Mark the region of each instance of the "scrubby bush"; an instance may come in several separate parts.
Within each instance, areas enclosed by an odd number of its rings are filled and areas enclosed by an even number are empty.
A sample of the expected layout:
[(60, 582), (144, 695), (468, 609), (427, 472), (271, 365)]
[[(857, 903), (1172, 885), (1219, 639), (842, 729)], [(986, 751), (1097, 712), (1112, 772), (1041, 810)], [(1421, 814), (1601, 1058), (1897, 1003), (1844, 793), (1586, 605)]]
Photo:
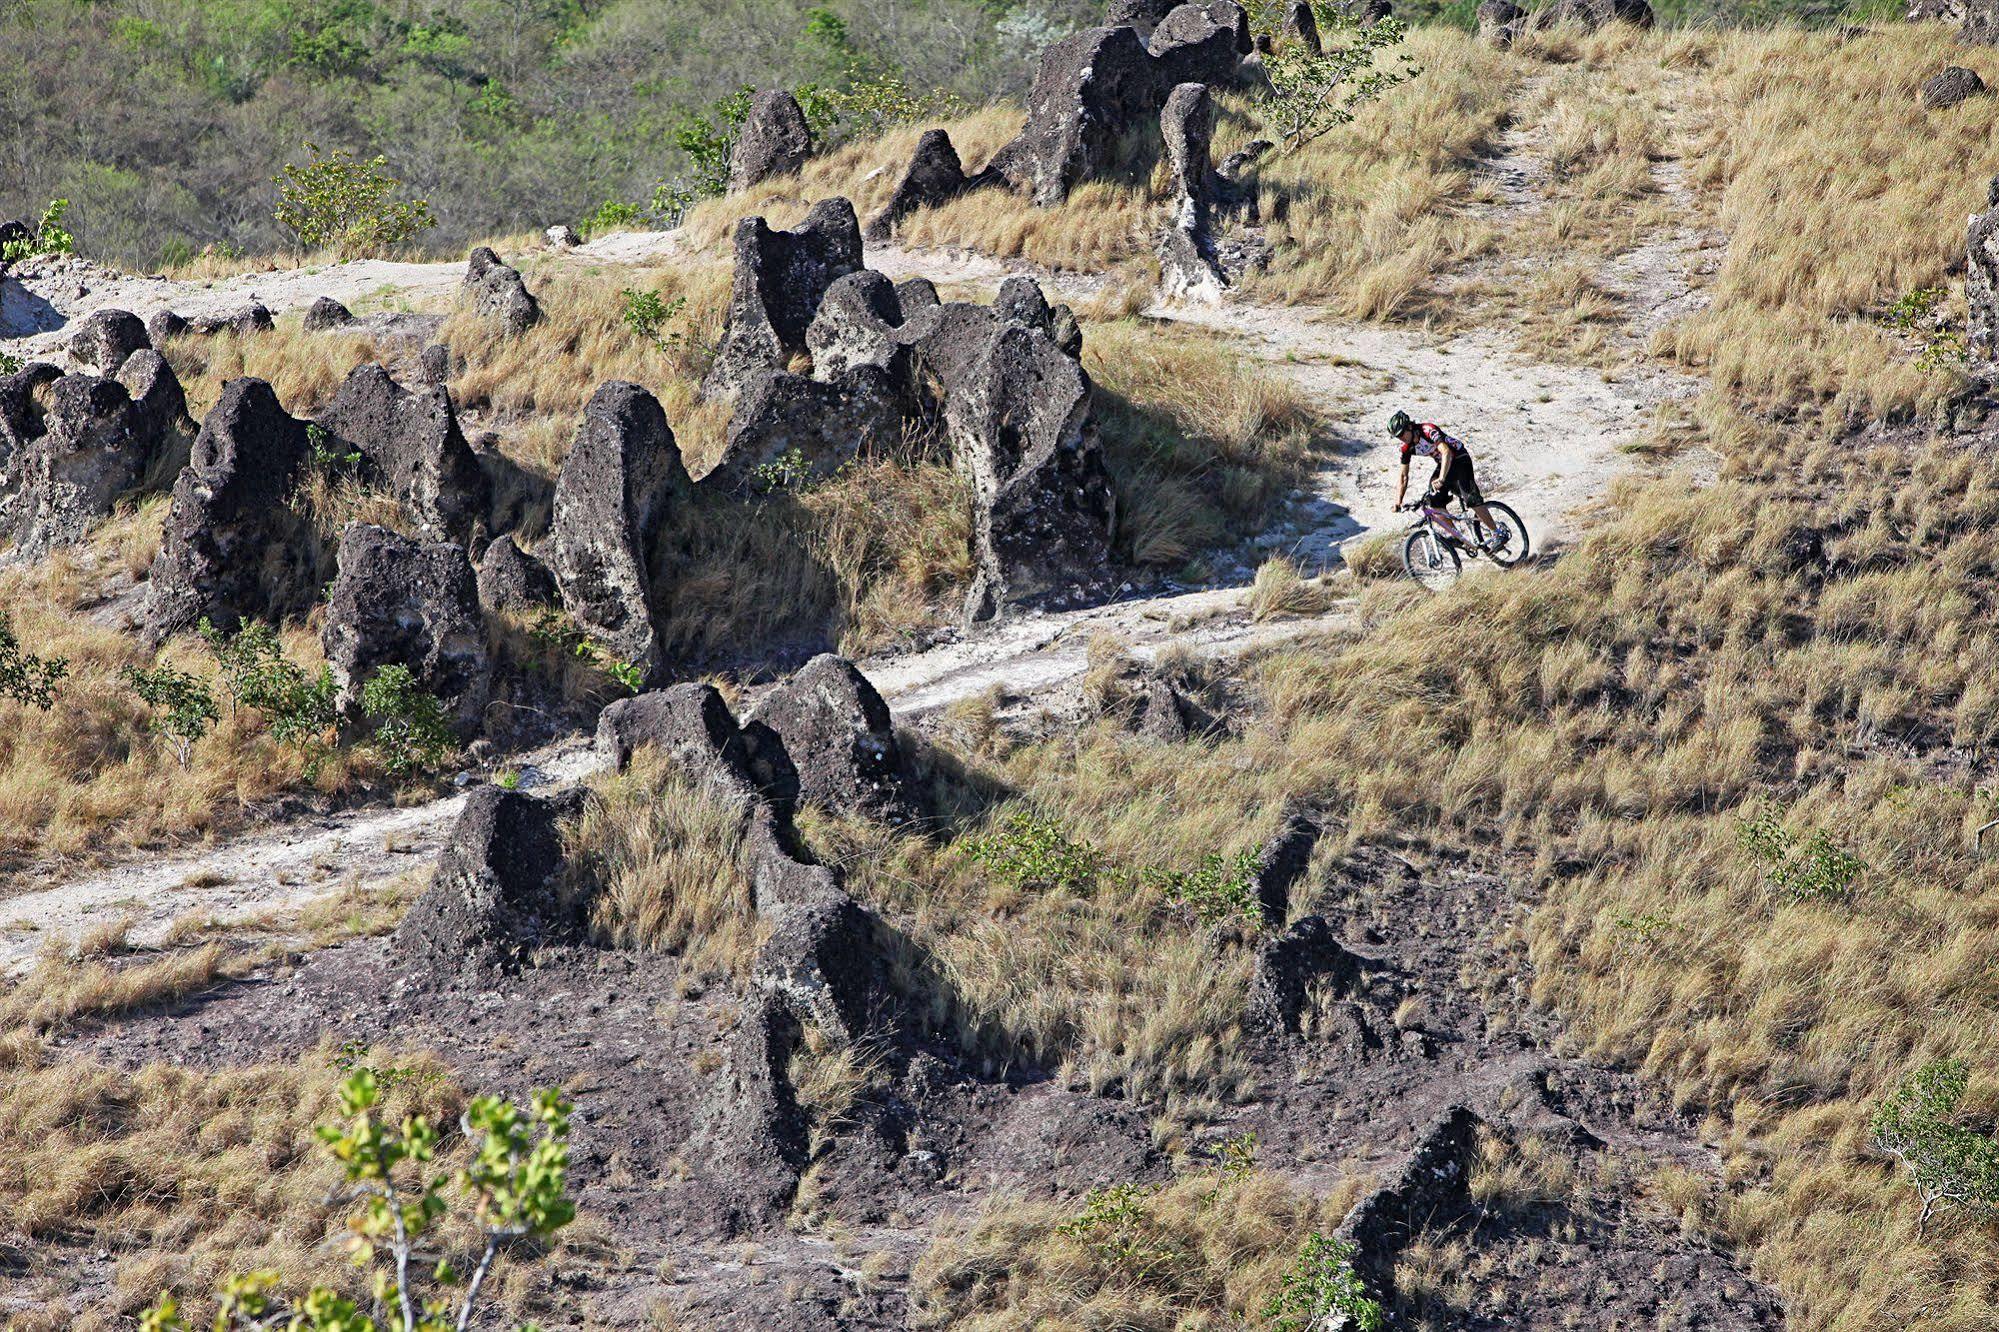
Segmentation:
[(202, 678), (163, 664), (152, 668), (126, 667), (124, 677), (136, 696), (153, 710), (150, 728), (167, 740), (183, 770), (190, 766), (193, 745), (219, 720), (219, 712), (212, 692)]
[(1968, 1085), (1968, 1064), (1960, 1058), (1931, 1062), (1907, 1077), (1868, 1121), (1874, 1146), (1904, 1164), (1921, 1201), (1917, 1234), (1921, 1234), (1938, 1205), (1950, 1207), (1973, 1219), (1999, 1215), (1999, 1138), (1961, 1126), (1955, 1117)]
[(963, 853), (1003, 878), (1024, 885), (1087, 891), (1104, 865), (1101, 854), (1092, 846), (1071, 840), (1057, 822), (1028, 810), (1016, 810), (1006, 814), (992, 830), (966, 839), (961, 845)]
[(233, 707), (252, 707), (263, 713), (274, 738), (322, 756), (330, 749), (335, 688), (330, 669), (324, 666), (315, 674), (285, 657), (274, 629), (258, 621), (245, 621), (234, 635), (225, 635), (204, 617), (198, 631), (218, 661)]
[(1738, 822), (1738, 844), (1765, 869), (1766, 882), (1795, 901), (1838, 899), (1846, 896), (1867, 867), (1864, 861), (1834, 841), (1822, 828), (1803, 839), (1788, 829), (1777, 812), (1767, 807)]
[(1263, 1312), (1270, 1332), (1377, 1332), (1385, 1326), (1385, 1313), (1380, 1303), (1368, 1295), (1365, 1282), (1353, 1269), (1354, 1245), (1315, 1231), (1304, 1243), (1296, 1261)]
[[(219, 1332), (247, 1332), (284, 1325), (296, 1332), (445, 1332), (470, 1326), (501, 1248), (518, 1238), (550, 1236), (574, 1219), (574, 1205), (566, 1195), (570, 1104), (554, 1089), (536, 1091), (527, 1110), (494, 1096), (477, 1096), (467, 1105), (460, 1127), (477, 1145), (472, 1161), (449, 1176), (429, 1170), (443, 1135), (420, 1114), (396, 1126), (375, 1120), (380, 1087), (373, 1070), (358, 1068), (340, 1086), (345, 1125), (321, 1125), (316, 1133), (342, 1167), (346, 1185), (329, 1200), (359, 1206), (350, 1223), (355, 1261), (372, 1273), (371, 1308), (367, 1313), (335, 1290), (318, 1285), (290, 1304), (279, 1293), (282, 1275), (269, 1269), (238, 1276), (225, 1283), (212, 1326)], [(478, 1259), (467, 1278), (445, 1257), (432, 1262), (418, 1250), (449, 1212), (447, 1183), (465, 1197), (478, 1230)], [(141, 1332), (188, 1332), (173, 1295), (163, 1294), (140, 1318)], [(429, 1265), (429, 1297), (418, 1288)]]
[(0, 698), (7, 698), (46, 711), (54, 705), (56, 687), (68, 676), (68, 662), (62, 657), (42, 657), (23, 649), (8, 613), (0, 609)]
[(1323, 54), (1314, 53), (1297, 41), (1279, 41), (1263, 60), (1270, 84), (1256, 111), (1285, 150), (1295, 151), (1354, 119), (1356, 111), (1421, 72), (1411, 56), (1401, 52), (1393, 62), (1383, 63), (1383, 56), (1403, 41), (1407, 29), (1397, 18), (1385, 18), (1368, 27), (1328, 4), (1313, 4), (1325, 47)]
[(427, 201), (398, 199), (401, 182), (389, 173), (384, 155), (363, 161), (345, 148), (326, 153), (310, 141), (304, 145), (312, 159), (303, 165), (287, 163), (275, 180), (280, 192), (275, 217), (304, 249), (332, 248), (345, 257), (377, 255), (407, 244), (435, 224)]
[(395, 663), (377, 670), (362, 687), (361, 706), (372, 727), (370, 744), (389, 777), (400, 778), (441, 765), (457, 747), (445, 706), (436, 696), (420, 689), (408, 667)]
[(1146, 880), (1161, 891), (1169, 905), (1188, 912), (1203, 926), (1239, 924), (1258, 930), (1266, 923), (1263, 908), (1256, 892), (1257, 853), (1247, 849), (1231, 857), (1214, 852), (1203, 857), (1196, 868), (1190, 871), (1168, 869), (1148, 871)]
[(29, 236), (0, 245), (0, 262), (16, 262), (36, 255), (73, 253), (74, 237), (63, 225), (70, 201), (59, 197), (48, 204), (33, 231)]

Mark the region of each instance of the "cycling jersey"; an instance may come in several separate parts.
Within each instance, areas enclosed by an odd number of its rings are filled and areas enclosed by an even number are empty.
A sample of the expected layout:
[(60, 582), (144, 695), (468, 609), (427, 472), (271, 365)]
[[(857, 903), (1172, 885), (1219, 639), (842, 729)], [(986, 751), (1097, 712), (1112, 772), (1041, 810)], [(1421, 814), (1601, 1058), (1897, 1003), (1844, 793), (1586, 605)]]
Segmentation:
[(1434, 423), (1423, 423), (1415, 426), (1416, 436), (1415, 442), (1402, 444), (1401, 459), (1405, 464), (1413, 456), (1440, 458), (1441, 446), (1447, 444), (1464, 458), (1469, 459), (1469, 452), (1463, 442), (1449, 435)]

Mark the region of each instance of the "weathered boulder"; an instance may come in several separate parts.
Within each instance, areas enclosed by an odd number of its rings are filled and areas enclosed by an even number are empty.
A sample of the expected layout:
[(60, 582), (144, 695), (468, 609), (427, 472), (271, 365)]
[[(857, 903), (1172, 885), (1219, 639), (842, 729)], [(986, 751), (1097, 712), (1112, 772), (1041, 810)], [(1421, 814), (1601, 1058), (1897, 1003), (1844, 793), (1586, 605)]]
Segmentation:
[(425, 346), (419, 354), (419, 374), (422, 382), (427, 385), (446, 385), (451, 377), (453, 366), (452, 354), (447, 344), (433, 343)]
[(54, 381), (39, 435), (29, 438), (18, 459), (17, 525), (12, 557), (33, 560), (54, 549), (83, 541), (93, 523), (109, 515), (117, 497), (137, 484), (163, 440), (120, 382), (86, 374), (69, 374)]
[(887, 372), (863, 364), (850, 369), (832, 383), (778, 371), (753, 380), (739, 391), (734, 407), (723, 452), (703, 482), (740, 495), (759, 494), (831, 475), (853, 458), (893, 446), (902, 437), (903, 415)]
[(656, 677), (664, 666), (652, 611), (650, 565), (652, 546), (676, 501), (684, 500), (692, 489), (676, 441), (657, 400), (639, 385), (614, 381), (600, 386), (585, 408), (581, 426), (559, 473), (553, 500), (552, 566), (565, 606), (575, 621), (619, 656), (634, 663), (648, 679)]
[(1249, 20), (1243, 7), (1234, 0), (1198, 0), (1178, 6), (1164, 18), (1148, 40), (1147, 51), (1154, 59), (1159, 96), (1164, 96), (1174, 87), (1187, 81), (1227, 87), (1237, 81), (1242, 61), (1253, 49)]
[(1975, 71), (1959, 66), (1948, 66), (1925, 82), (1920, 93), (1921, 104), (1925, 110), (1937, 110), (1954, 106), (1986, 91), (1986, 84)]
[(1963, 0), (1959, 39), (1967, 43), (1989, 45), (1999, 44), (1999, 0)]
[(1911, 22), (1938, 21), (1961, 23), (1965, 16), (1966, 0), (1909, 0), (1905, 13), (1906, 19)]
[(350, 723), (359, 721), (363, 687), (380, 669), (394, 664), (408, 668), (418, 687), (446, 703), (461, 734), (478, 731), (490, 692), (492, 666), (472, 568), (463, 548), (448, 542), (419, 541), (373, 524), (354, 524), (338, 544), (337, 571), (320, 639), (336, 685), (336, 707)]
[(823, 653), (759, 700), (751, 715), (777, 735), (797, 770), (799, 797), (833, 811), (857, 813), (894, 824), (919, 819), (922, 808), (886, 702), (851, 660)]
[(1174, 87), (1161, 112), (1162, 138), (1175, 189), (1172, 221), (1160, 238), (1161, 290), (1171, 299), (1218, 300), (1229, 283), (1215, 255), (1209, 223), (1210, 205), (1214, 194), (1211, 146), (1214, 121), (1213, 102), (1206, 84), (1188, 83)]
[(887, 204), (867, 224), (865, 238), (869, 243), (882, 244), (892, 239), (897, 226), (908, 215), (920, 209), (939, 206), (973, 190), (1006, 183), (998, 173), (989, 168), (974, 175), (966, 173), (947, 131), (933, 128), (922, 133), (910, 161)]
[(323, 580), (322, 557), (309, 525), (288, 503), (311, 455), (305, 425), (285, 412), (267, 382), (247, 377), (229, 381), (196, 438), (189, 464), (176, 480), (160, 553), (151, 570), (146, 620), (149, 637), (156, 643), (209, 617), (224, 631), (233, 630), (243, 618), (277, 619), (313, 604)]
[(1645, 28), (1652, 27), (1656, 18), (1648, 0), (1551, 0), (1532, 15), (1531, 26), (1540, 29), (1562, 24), (1573, 24), (1587, 31), (1594, 31), (1613, 22), (1622, 22)]
[(1476, 12), (1478, 37), (1482, 43), (1500, 49), (1508, 49), (1524, 29), (1529, 16), (1528, 11), (1511, 0), (1483, 0)]
[[(843, 378), (860, 366), (889, 371), (900, 383), (906, 376), (907, 347), (899, 335), (906, 308), (904, 293), (879, 272), (865, 269), (841, 277), (829, 287), (805, 333), (815, 378), (831, 382)], [(929, 309), (938, 306), (934, 288), (929, 288)], [(924, 307), (920, 292), (911, 290), (918, 309)]]
[(1120, 26), (1089, 29), (1066, 38), (1046, 49), (1028, 97), (1028, 120), (1020, 134), (994, 156), (991, 165), (1016, 190), (1044, 207), (1060, 204), (1077, 184), (1107, 171), (1115, 158), (1119, 141), (1127, 131), (1153, 117), (1164, 94), (1154, 60), (1135, 28)]
[(250, 305), (229, 313), (201, 316), (186, 322), (182, 332), (202, 336), (213, 336), (225, 333), (246, 337), (274, 330), (275, 320), (269, 309), (254, 300)]
[(150, 344), (157, 349), (169, 339), (184, 336), (189, 332), (189, 322), (182, 316), (169, 309), (163, 309), (151, 316), (145, 324)]
[(1393, 7), (1390, 0), (1363, 0), (1357, 15), (1360, 25), (1364, 28), (1370, 28), (1382, 21), (1393, 16)]
[(728, 1055), (697, 1115), (693, 1157), (718, 1185), (731, 1213), (729, 1229), (738, 1232), (778, 1218), (790, 1202), (810, 1157), (810, 1125), (790, 1081), (788, 1067), (803, 1037), (802, 1025), (791, 1007), (775, 995), (759, 994), (746, 1007), (731, 1038)]
[(67, 347), (72, 358), (85, 365), (94, 367), (104, 376), (114, 376), (133, 352), (151, 349), (152, 343), (143, 322), (130, 312), (116, 309), (99, 309), (85, 318)]
[(862, 237), (852, 203), (841, 197), (818, 202), (796, 230), (774, 231), (762, 217), (745, 218), (738, 224), (734, 239), (734, 276), (726, 327), (703, 391), (730, 398), (748, 384), (788, 368), (791, 358), (806, 351), (806, 333), (825, 293), (837, 279), (862, 269)]
[(551, 249), (562, 251), (573, 249), (582, 244), (582, 237), (574, 228), (566, 224), (557, 224), (547, 228), (544, 233), (544, 240)]
[(1288, 915), (1293, 888), (1307, 873), (1314, 850), (1323, 834), (1323, 826), (1319, 819), (1307, 811), (1294, 809), (1289, 811), (1276, 833), (1259, 848), (1254, 881), (1255, 892), (1266, 921), (1273, 926), (1281, 925)]
[(302, 326), (307, 332), (318, 332), (346, 326), (354, 322), (354, 315), (343, 303), (329, 296), (320, 296), (314, 300), (303, 317)]
[(1453, 1105), (1441, 1112), (1420, 1130), (1415, 1144), (1394, 1176), (1356, 1203), (1334, 1233), (1336, 1238), (1355, 1246), (1354, 1267), (1383, 1297), (1393, 1293), (1396, 1259), (1407, 1245), (1426, 1229), (1447, 1229), (1472, 1209), (1469, 1186), (1471, 1168), (1477, 1157), (1478, 1135), (1485, 1122), (1466, 1105)]
[(452, 972), (468, 966), (514, 969), (539, 946), (577, 941), (585, 935), (584, 907), (566, 892), (562, 824), (581, 809), (581, 791), (548, 798), (482, 785), (469, 795), (438, 860), (430, 888), (414, 904), (395, 931), (396, 952), (431, 969)]
[(1127, 26), (1137, 29), (1142, 38), (1148, 37), (1164, 18), (1179, 4), (1181, 0), (1112, 0), (1107, 8), (1104, 22), (1108, 26)]
[(1158, 743), (1177, 743), (1209, 733), (1218, 726), (1216, 719), (1167, 679), (1154, 675), (1145, 679), (1131, 701), (1131, 729), (1139, 738)]
[(616, 701), (601, 712), (594, 744), (613, 769), (623, 771), (638, 748), (651, 745), (665, 751), (683, 772), (727, 797), (749, 803), (767, 801), (781, 820), (788, 819), (797, 797), (799, 778), (782, 743), (769, 728), (756, 723), (739, 726), (727, 703), (711, 685), (690, 682)]
[(47, 362), (32, 362), (10, 375), (0, 376), (0, 536), (12, 535), (19, 523), (21, 470), (29, 444), (45, 430), (44, 401), (50, 385), (63, 376), (59, 367)]
[(1965, 289), (1968, 309), (1967, 338), (1970, 350), (1987, 359), (1999, 353), (1999, 176), (1995, 176), (1988, 187), (1987, 211), (1973, 216), (1968, 225)]
[(1311, 53), (1317, 55), (1324, 51), (1321, 33), (1314, 13), (1308, 0), (1295, 0), (1285, 12), (1283, 31), (1289, 39), (1298, 43)]
[(1285, 933), (1265, 941), (1257, 950), (1247, 1014), (1251, 1026), (1269, 1035), (1297, 1034), (1308, 1003), (1308, 990), (1314, 982), (1327, 982), (1337, 994), (1350, 990), (1360, 979), (1362, 960), (1343, 946), (1324, 917), (1308, 916), (1296, 921)]
[(811, 138), (804, 115), (795, 97), (788, 90), (759, 91), (752, 100), (731, 156), (729, 192), (740, 192), (775, 176), (794, 174), (802, 167), (811, 153)]
[(510, 533), (494, 539), (482, 554), (476, 569), (476, 584), (480, 603), (489, 610), (516, 610), (557, 604), (560, 596), (553, 576), (542, 562), (520, 548)]
[(403, 389), (380, 364), (364, 364), (352, 370), (316, 423), (344, 448), (361, 453), (366, 472), (400, 498), (432, 536), (466, 543), (484, 517), (488, 499), (488, 480), (459, 428), (447, 388), (434, 384), (414, 393)]
[(169, 434), (191, 424), (183, 389), (170, 364), (159, 353), (148, 348), (136, 351), (126, 357), (116, 376), (140, 411), (146, 431), (154, 437), (156, 450), (164, 444)]
[(470, 252), (463, 286), (472, 296), (476, 307), (481, 314), (500, 320), (509, 333), (518, 334), (539, 323), (542, 316), (538, 301), (528, 290), (521, 273), (504, 263), (490, 247), (480, 246)]

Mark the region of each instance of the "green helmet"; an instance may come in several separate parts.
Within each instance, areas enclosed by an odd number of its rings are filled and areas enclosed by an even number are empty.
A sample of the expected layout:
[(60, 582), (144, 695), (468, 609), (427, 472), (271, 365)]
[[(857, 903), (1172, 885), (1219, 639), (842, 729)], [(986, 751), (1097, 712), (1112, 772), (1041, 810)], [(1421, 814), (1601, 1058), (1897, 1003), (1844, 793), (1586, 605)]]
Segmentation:
[(1412, 427), (1414, 423), (1412, 419), (1405, 411), (1397, 410), (1392, 416), (1388, 424), (1388, 433), (1392, 436), (1398, 436), (1404, 431)]

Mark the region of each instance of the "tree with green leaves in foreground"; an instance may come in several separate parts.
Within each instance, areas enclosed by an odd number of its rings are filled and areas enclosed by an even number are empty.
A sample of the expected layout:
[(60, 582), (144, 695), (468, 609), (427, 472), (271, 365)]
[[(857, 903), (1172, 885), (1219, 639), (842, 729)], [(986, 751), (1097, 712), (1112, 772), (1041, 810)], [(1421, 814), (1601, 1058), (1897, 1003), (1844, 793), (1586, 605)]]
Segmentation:
[[(569, 1103), (553, 1089), (536, 1091), (526, 1109), (495, 1096), (473, 1097), (460, 1120), (467, 1138), (478, 1143), (473, 1160), (449, 1178), (468, 1201), (482, 1239), (480, 1256), (468, 1279), (441, 1257), (429, 1267), (433, 1295), (422, 1297), (415, 1268), (432, 1263), (419, 1255), (418, 1244), (450, 1210), (445, 1195), (448, 1176), (428, 1170), (441, 1136), (423, 1116), (410, 1116), (399, 1126), (383, 1125), (373, 1113), (381, 1091), (373, 1070), (358, 1067), (339, 1087), (345, 1125), (321, 1125), (316, 1132), (345, 1170), (345, 1183), (331, 1201), (359, 1204), (351, 1223), (356, 1263), (372, 1270), (372, 1307), (369, 1313), (328, 1287), (315, 1287), (293, 1304), (276, 1295), (282, 1276), (267, 1270), (234, 1277), (219, 1292), (214, 1332), (463, 1332), (470, 1327), (481, 1293), (504, 1244), (515, 1238), (550, 1235), (573, 1220), (574, 1205), (566, 1196)], [(164, 1294), (140, 1319), (141, 1332), (188, 1332), (172, 1295)]]
[(332, 248), (345, 258), (377, 256), (409, 243), (435, 223), (427, 200), (399, 200), (395, 196), (403, 186), (389, 171), (383, 155), (364, 161), (345, 148), (324, 154), (314, 143), (304, 144), (312, 159), (305, 164), (286, 163), (276, 181), (280, 200), (274, 216), (307, 249)]
[(1405, 40), (1406, 27), (1392, 16), (1364, 27), (1348, 14), (1327, 4), (1312, 5), (1321, 31), (1324, 53), (1316, 53), (1298, 41), (1280, 41), (1262, 60), (1270, 84), (1258, 105), (1258, 113), (1285, 151), (1296, 151), (1338, 127), (1352, 122), (1358, 109), (1422, 72), (1407, 52), (1397, 52), (1393, 61), (1382, 58)]
[(1960, 1125), (1955, 1116), (1968, 1084), (1969, 1070), (1964, 1059), (1931, 1061), (1904, 1080), (1869, 1120), (1869, 1128), (1876, 1148), (1903, 1163), (1922, 1202), (1917, 1226), (1919, 1236), (1940, 1204), (1974, 1217), (1999, 1216), (1999, 1138)]

